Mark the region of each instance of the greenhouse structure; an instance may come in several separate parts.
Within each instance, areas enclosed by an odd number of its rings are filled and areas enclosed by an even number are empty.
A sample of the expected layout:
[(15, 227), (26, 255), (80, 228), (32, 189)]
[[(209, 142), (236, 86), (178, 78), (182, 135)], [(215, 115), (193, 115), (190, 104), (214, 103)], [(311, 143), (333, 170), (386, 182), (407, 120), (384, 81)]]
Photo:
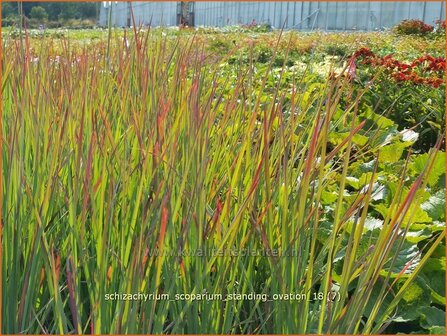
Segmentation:
[(127, 27), (132, 26), (134, 21), (137, 26), (203, 26), (220, 27), (232, 25), (266, 24), (276, 28), (294, 29), (307, 31), (316, 29), (325, 30), (366, 31), (387, 29), (405, 19), (419, 19), (433, 25), (437, 20), (445, 20), (445, 2), (382, 2), (378, 1), (344, 2), (230, 2), (199, 1), (195, 2), (167, 2), (104, 2), (100, 12), (99, 25), (106, 26), (110, 24), (115, 27)]

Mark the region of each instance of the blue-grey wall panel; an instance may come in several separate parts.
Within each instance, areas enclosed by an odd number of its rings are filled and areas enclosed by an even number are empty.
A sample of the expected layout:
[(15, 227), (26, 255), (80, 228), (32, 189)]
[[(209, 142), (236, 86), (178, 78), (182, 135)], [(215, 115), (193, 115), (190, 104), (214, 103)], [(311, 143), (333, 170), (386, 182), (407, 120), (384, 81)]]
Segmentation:
[[(267, 23), (276, 28), (281, 28), (284, 24), (286, 29), (310, 30), (314, 29), (331, 30), (374, 30), (391, 27), (404, 19), (415, 18), (424, 20), (427, 24), (432, 24), (439, 19), (445, 19), (445, 2), (382, 2), (376, 1), (362, 2), (229, 2), (200, 1), (194, 3), (195, 26), (219, 26), (249, 24), (254, 20), (259, 23)], [(136, 24), (140, 25), (165, 26), (173, 26), (177, 24), (177, 8), (178, 2), (132, 2), (132, 7)], [(113, 3), (101, 7), (99, 25), (106, 26), (108, 22), (108, 12), (112, 7), (112, 26), (126, 26), (130, 23), (130, 5), (126, 2)]]

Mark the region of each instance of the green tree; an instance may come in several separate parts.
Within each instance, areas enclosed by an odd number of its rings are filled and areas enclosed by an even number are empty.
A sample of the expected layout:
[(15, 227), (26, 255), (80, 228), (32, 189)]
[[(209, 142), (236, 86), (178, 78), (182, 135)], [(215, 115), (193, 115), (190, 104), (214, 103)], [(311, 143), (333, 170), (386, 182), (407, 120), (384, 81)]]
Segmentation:
[(40, 6), (36, 6), (32, 8), (30, 12), (30, 17), (33, 19), (40, 20), (44, 20), (48, 19), (48, 15), (44, 8)]
[(2, 10), (2, 18), (6, 18), (15, 15), (17, 15), (17, 9), (14, 9), (13, 5), (12, 4), (8, 2), (5, 2), (1, 4)]
[(97, 14), (97, 7), (98, 3), (94, 2), (79, 2), (81, 3), (77, 3), (78, 11), (80, 18), (84, 19), (89, 18), (95, 18)]
[(66, 20), (71, 19), (77, 18), (78, 16), (77, 5), (79, 4), (75, 3), (65, 3), (61, 5), (61, 11), (58, 17), (60, 19)]
[(19, 15), (19, 6), (23, 7), (23, 14), (28, 17), (38, 20), (42, 20), (46, 19), (50, 21), (54, 21), (74, 19), (96, 19), (99, 14), (100, 2), (24, 2), (20, 3), (16, 1), (12, 2), (1, 2), (2, 9), (2, 17), (4, 20), (4, 26), (6, 22), (6, 18), (11, 18)]
[(51, 2), (43, 3), (43, 2), (38, 5), (40, 5), (45, 8), (45, 9), (49, 15), (49, 20), (53, 21), (57, 21), (60, 14), (62, 10), (63, 4), (64, 3), (56, 2)]

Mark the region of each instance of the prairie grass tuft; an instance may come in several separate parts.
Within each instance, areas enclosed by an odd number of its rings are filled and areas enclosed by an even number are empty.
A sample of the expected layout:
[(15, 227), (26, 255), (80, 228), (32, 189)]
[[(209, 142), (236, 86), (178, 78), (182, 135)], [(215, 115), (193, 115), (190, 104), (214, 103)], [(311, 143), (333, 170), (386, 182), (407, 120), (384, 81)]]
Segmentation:
[[(412, 154), (410, 142), (399, 140), (392, 121), (366, 105), (361, 98), (370, 87), (355, 91), (349, 76), (329, 76), (319, 82), (309, 68), (301, 72), (287, 65), (291, 41), (277, 35), (265, 66), (258, 67), (254, 45), (243, 58), (234, 45), (218, 43), (210, 51), (205, 36), (181, 32), (165, 35), (161, 30), (133, 30), (81, 46), (64, 37), (56, 47), (49, 38), (45, 48), (32, 49), (28, 42), (10, 41), (4, 51), (2, 84), (3, 114), (2, 120), (3, 326), (3, 333), (102, 333), (213, 333), (378, 334), (392, 319), (405, 294), (444, 239), (444, 230), (433, 229), (419, 245), (408, 240), (430, 188), (434, 189), (442, 178), (439, 168), (446, 156), (440, 150), (441, 140), (423, 156)], [(116, 294), (152, 294), (151, 300), (109, 299)], [(279, 66), (273, 62), (280, 51), (283, 60)], [(237, 299), (238, 295), (254, 293), (253, 298)], [(203, 299), (192, 300), (182, 299), (185, 294)], [(230, 46), (225, 55), (215, 50)]]

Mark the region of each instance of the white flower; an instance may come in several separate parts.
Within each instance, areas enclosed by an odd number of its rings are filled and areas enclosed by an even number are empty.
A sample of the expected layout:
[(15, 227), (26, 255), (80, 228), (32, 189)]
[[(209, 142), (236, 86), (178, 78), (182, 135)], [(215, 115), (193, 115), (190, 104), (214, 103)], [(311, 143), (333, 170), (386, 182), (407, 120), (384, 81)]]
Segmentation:
[(405, 129), (400, 132), (400, 133), (402, 137), (402, 141), (407, 142), (416, 142), (420, 134), (410, 129)]

